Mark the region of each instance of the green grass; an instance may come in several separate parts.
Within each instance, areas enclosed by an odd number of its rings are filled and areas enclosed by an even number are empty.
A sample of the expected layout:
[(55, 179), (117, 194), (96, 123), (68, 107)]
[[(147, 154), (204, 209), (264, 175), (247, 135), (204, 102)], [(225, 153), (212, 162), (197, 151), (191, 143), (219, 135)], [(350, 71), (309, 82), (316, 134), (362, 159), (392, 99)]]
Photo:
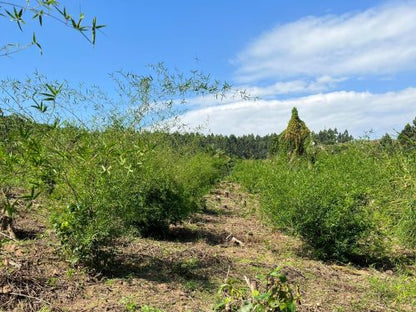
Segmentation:
[(370, 280), (370, 284), (372, 289), (372, 293), (371, 295), (375, 297), (380, 301), (384, 303), (388, 306), (398, 311), (407, 311), (406, 305), (409, 309), (409, 307), (416, 307), (416, 279), (414, 276), (407, 274), (401, 274), (398, 276), (392, 276), (387, 278), (371, 277)]

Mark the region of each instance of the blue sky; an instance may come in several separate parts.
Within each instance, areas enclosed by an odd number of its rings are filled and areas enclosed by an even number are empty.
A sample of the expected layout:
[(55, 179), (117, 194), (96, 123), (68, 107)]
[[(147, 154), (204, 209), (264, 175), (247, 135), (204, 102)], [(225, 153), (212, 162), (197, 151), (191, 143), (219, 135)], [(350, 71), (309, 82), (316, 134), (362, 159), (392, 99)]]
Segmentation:
[(82, 10), (88, 19), (97, 16), (99, 22), (107, 25), (102, 34), (98, 35), (96, 47), (92, 47), (78, 34), (51, 20), (46, 20), (42, 30), (35, 24), (26, 25), (22, 33), (4, 17), (0, 22), (2, 43), (30, 41), (34, 30), (45, 51), (42, 56), (34, 48), (0, 59), (0, 79), (25, 77), (37, 70), (51, 78), (99, 85), (106, 89), (114, 88), (107, 74), (121, 69), (141, 73), (147, 64), (165, 62), (168, 66), (186, 70), (197, 67), (219, 79), (228, 81), (238, 88), (244, 88), (259, 98), (256, 102), (230, 98), (221, 103), (212, 97), (189, 99), (195, 105), (181, 118), (192, 129), (202, 124), (205, 132), (241, 135), (248, 133), (263, 134), (282, 131), (289, 119), (291, 106), (297, 106), (301, 116), (313, 130), (329, 128), (347, 129), (357, 137), (372, 129), (376, 137), (388, 132), (393, 134), (416, 116), (416, 36), (416, 1), (336, 1), (332, 0), (276, 1), (218, 1), (136, 1), (130, 0), (116, 1), (70, 0), (61, 2), (75, 15)]

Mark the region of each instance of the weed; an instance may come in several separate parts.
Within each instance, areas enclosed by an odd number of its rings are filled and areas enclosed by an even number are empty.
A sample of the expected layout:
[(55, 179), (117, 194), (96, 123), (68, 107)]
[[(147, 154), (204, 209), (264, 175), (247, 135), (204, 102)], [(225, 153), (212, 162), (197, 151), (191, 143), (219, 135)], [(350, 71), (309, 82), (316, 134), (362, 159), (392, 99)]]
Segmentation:
[(370, 277), (370, 284), (373, 292), (373, 296), (375, 296), (389, 306), (393, 308), (406, 310), (405, 309), (406, 306), (416, 306), (416, 279), (411, 275), (405, 274), (401, 274), (397, 277), (393, 277), (395, 276), (385, 278), (375, 277)]
[(184, 286), (185, 286), (185, 289), (189, 291), (194, 291), (198, 289), (199, 287), (199, 283), (197, 281), (191, 280), (189, 281), (187, 281)]
[(67, 268), (66, 275), (68, 278), (72, 278), (73, 276), (76, 272), (74, 268), (69, 268), (68, 270)]
[(52, 287), (56, 287), (58, 283), (58, 278), (56, 277), (51, 277), (47, 280), (47, 284)]
[(134, 312), (139, 311), (139, 305), (134, 301), (132, 296), (125, 296), (120, 300), (120, 304), (122, 304), (126, 310), (126, 311), (130, 312)]
[(162, 310), (151, 306), (145, 305), (143, 306), (142, 306), (140, 311), (143, 312), (165, 312)]
[(280, 272), (280, 268), (276, 268), (261, 278), (262, 285), (257, 285), (256, 281), (251, 281), (245, 276), (246, 287), (239, 286), (240, 281), (235, 279), (227, 278), (224, 284), (220, 286), (219, 292), (220, 298), (219, 302), (214, 307), (214, 311), (242, 311), (253, 312), (274, 311), (289, 312), (296, 311), (296, 301), (299, 295), (294, 295), (288, 283), (285, 275)]
[(113, 279), (109, 278), (111, 279), (106, 279), (105, 283), (107, 286), (111, 286), (115, 284), (116, 280), (117, 279)]

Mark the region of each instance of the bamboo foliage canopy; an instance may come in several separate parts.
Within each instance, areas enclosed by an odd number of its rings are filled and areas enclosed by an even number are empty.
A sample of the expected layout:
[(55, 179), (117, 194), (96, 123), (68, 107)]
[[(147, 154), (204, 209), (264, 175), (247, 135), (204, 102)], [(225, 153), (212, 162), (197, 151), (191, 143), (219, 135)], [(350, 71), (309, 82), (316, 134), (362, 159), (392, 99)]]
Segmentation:
[(306, 142), (310, 136), (310, 131), (306, 125), (305, 122), (300, 119), (298, 112), (295, 106), (292, 110), (292, 114), (287, 127), (280, 135), (280, 140), (279, 144), (281, 149), (291, 156), (299, 156), (305, 154), (305, 148)]

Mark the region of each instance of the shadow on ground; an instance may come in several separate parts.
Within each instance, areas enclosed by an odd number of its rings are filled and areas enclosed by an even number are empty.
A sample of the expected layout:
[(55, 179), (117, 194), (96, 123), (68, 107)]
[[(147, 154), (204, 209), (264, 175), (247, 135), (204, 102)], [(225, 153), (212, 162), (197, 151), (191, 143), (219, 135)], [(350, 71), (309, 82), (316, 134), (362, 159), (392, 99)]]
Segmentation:
[(40, 230), (25, 229), (19, 228), (15, 228), (14, 231), (18, 240), (32, 240), (38, 237), (42, 232), (38, 231)]
[(144, 254), (143, 252), (135, 253), (121, 254), (116, 257), (114, 262), (107, 267), (102, 273), (104, 278), (124, 278), (126, 279), (139, 278), (160, 283), (170, 283), (174, 282), (187, 285), (192, 284), (199, 288), (208, 289), (212, 289), (217, 286), (211, 281), (210, 277), (215, 276), (223, 276), (232, 264), (229, 258), (222, 256), (209, 254), (196, 250), (188, 250), (164, 254), (163, 249), (158, 252)]
[(183, 243), (195, 242), (199, 241), (203, 241), (209, 245), (214, 246), (212, 245), (217, 245), (225, 243), (228, 234), (224, 231), (217, 232), (213, 232), (209, 230), (199, 228), (193, 229), (185, 227), (180, 226), (176, 227), (171, 227), (164, 236), (160, 238), (160, 240), (167, 241), (171, 241)]
[(373, 268), (381, 272), (389, 270), (394, 272), (399, 267), (403, 265), (412, 265), (416, 258), (416, 252), (412, 251), (399, 253), (395, 254), (391, 253), (386, 255), (384, 251), (381, 255), (371, 255), (351, 254), (345, 262), (341, 262), (333, 259), (324, 259), (310, 246), (304, 243), (293, 250), (298, 257), (322, 262), (328, 265), (334, 264), (339, 265), (344, 265), (346, 264), (351, 265), (359, 269)]

